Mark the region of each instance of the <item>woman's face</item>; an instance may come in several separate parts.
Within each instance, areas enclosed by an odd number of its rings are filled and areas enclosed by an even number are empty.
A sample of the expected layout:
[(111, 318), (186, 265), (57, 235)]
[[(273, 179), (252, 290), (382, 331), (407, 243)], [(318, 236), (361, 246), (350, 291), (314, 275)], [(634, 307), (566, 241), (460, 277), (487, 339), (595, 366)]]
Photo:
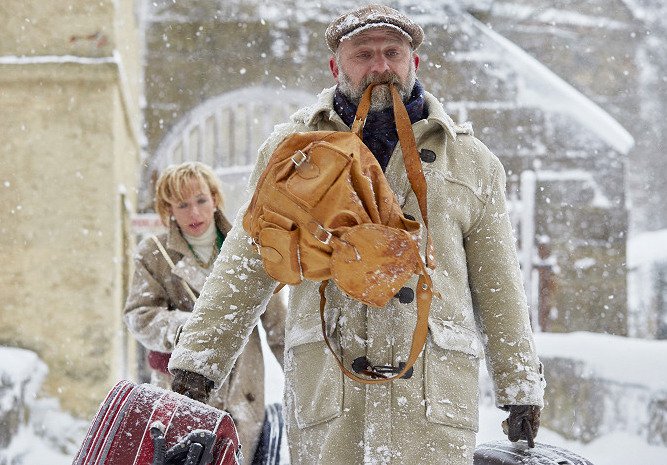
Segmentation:
[(209, 227), (214, 220), (215, 202), (208, 186), (200, 183), (196, 180), (191, 180), (189, 187), (184, 193), (184, 199), (180, 202), (170, 202), (170, 213), (174, 217), (182, 232), (191, 236), (197, 237), (202, 235)]

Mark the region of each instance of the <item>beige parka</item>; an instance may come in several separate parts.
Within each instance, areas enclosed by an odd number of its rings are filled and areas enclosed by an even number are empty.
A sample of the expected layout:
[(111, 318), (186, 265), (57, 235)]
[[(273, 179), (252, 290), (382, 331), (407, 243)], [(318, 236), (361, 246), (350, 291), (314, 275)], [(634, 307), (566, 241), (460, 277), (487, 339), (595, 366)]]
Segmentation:
[[(205, 269), (198, 265), (176, 223), (172, 220), (168, 232), (157, 236), (175, 265), (173, 272), (153, 240), (148, 236), (138, 245), (134, 261), (135, 269), (130, 292), (125, 307), (124, 319), (129, 330), (143, 346), (150, 350), (168, 353), (172, 352), (177, 329), (190, 317), (194, 303), (180, 281), (184, 279), (198, 297), (211, 268)], [(264, 419), (264, 361), (258, 330), (253, 328), (249, 341), (239, 356), (228, 380), (214, 391), (208, 401), (211, 405), (229, 412), (235, 420), (244, 457), (249, 464), (255, 451)], [(279, 296), (270, 300), (266, 311), (262, 316), (262, 323), (266, 331), (268, 345), (282, 366), (284, 347), (284, 329), (286, 309)], [(151, 382), (169, 390), (172, 377), (153, 369)], [(214, 216), (217, 228), (226, 236), (232, 226), (220, 212), (216, 211)]]
[[(478, 382), (480, 358), (484, 357), (494, 382), (497, 405), (522, 404), (543, 405), (544, 379), (534, 346), (513, 235), (505, 205), (505, 173), (498, 159), (468, 129), (456, 126), (436, 98), (426, 92), (427, 118), (412, 125), (428, 187), (428, 211), (437, 267), (431, 277), (441, 298), (434, 298), (430, 311), (428, 340), (411, 378), (378, 385), (363, 385), (344, 377), (322, 339), (319, 311), (318, 283), (306, 281), (290, 288), (285, 344), (285, 411), (292, 464), (471, 464), (478, 424)], [(193, 317), (185, 324), (169, 367), (195, 371), (219, 383), (226, 378), (233, 363), (232, 355), (242, 348), (276, 283), (263, 270), (261, 259), (241, 225), (242, 209), (197, 303)], [(407, 359), (416, 318), (416, 302), (401, 303), (396, 297), (383, 309), (370, 308), (343, 295), (332, 282), (327, 285), (327, 329), (340, 343), (345, 364), (364, 355), (375, 365), (395, 365)], [(321, 92), (317, 103), (294, 114), (290, 123), (278, 127), (262, 147), (250, 184), (253, 188), (276, 145), (291, 132), (314, 130), (349, 130), (332, 108), (334, 87)], [(417, 202), (408, 182), (400, 146), (396, 147), (385, 173), (405, 212), (423, 222)], [(405, 285), (414, 290), (416, 276)]]

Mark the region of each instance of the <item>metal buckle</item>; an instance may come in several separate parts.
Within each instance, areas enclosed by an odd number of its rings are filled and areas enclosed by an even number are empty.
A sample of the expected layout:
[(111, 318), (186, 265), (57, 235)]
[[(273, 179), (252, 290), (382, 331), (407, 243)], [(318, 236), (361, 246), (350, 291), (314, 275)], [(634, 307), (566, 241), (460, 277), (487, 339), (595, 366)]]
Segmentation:
[[(331, 240), (332, 236), (333, 237), (332, 233), (327, 230), (323, 227), (321, 225), (317, 224), (317, 228), (316, 232), (313, 232), (314, 237), (327, 246)], [(326, 234), (326, 238), (323, 240), (318, 237), (318, 235), (320, 231), (324, 232)]]
[[(298, 150), (292, 155), (291, 159), (295, 166), (298, 167), (305, 161), (306, 161), (308, 157), (307, 156), (303, 151), (299, 150)], [(298, 155), (300, 155), (300, 160), (297, 161), (295, 158)]]
[(262, 246), (258, 239), (258, 238), (251, 237), (251, 241), (254, 246), (255, 246), (257, 253), (260, 253), (261, 255), (261, 250)]
[(351, 131), (356, 133), (362, 131), (364, 127), (366, 122), (366, 118), (362, 119), (357, 119), (356, 116), (351, 127)]
[[(355, 359), (352, 363), (352, 367), (355, 372), (366, 375), (374, 379), (379, 378), (387, 378), (387, 374), (397, 374), (401, 372), (405, 366), (405, 362), (399, 362), (398, 367), (382, 365), (372, 365), (370, 361), (364, 356)], [(413, 373), (413, 366), (400, 378), (403, 379), (408, 379), (412, 377)]]

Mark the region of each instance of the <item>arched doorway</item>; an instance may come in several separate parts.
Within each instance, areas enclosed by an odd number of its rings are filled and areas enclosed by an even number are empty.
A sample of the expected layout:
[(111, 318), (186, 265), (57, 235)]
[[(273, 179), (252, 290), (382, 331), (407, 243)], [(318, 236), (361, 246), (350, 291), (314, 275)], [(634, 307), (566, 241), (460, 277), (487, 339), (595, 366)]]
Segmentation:
[[(247, 87), (213, 97), (190, 111), (173, 126), (160, 143), (145, 172), (139, 195), (141, 209), (145, 211), (152, 210), (155, 181), (165, 167), (187, 161), (200, 161), (212, 167), (221, 182), (224, 196), (224, 211), (229, 220), (233, 221), (238, 210), (248, 198), (246, 187), (248, 179), (256, 161), (258, 149), (277, 124), (287, 122), (290, 115), (298, 109), (315, 101), (315, 95), (304, 91), (263, 87)], [(155, 233), (163, 228), (156, 213), (144, 213), (134, 216), (133, 229), (138, 239), (148, 234)], [(147, 382), (150, 376), (145, 364), (144, 348), (137, 343), (137, 375), (139, 380)], [(282, 376), (277, 361), (269, 355), (265, 369), (272, 370), (273, 376)], [(276, 393), (271, 393), (266, 399), (276, 398)], [(271, 353), (265, 345), (265, 354)], [(264, 340), (263, 330), (259, 331)]]
[(225, 200), (225, 212), (231, 219), (246, 200), (245, 186), (256, 159), (258, 149), (277, 123), (286, 122), (291, 114), (299, 108), (315, 101), (315, 95), (303, 91), (265, 87), (247, 87), (214, 97), (191, 110), (169, 131), (156, 150), (155, 156), (151, 159), (142, 184), (147, 201), (144, 205), (150, 205), (155, 179), (166, 166), (187, 161), (200, 161), (213, 167), (222, 183)]

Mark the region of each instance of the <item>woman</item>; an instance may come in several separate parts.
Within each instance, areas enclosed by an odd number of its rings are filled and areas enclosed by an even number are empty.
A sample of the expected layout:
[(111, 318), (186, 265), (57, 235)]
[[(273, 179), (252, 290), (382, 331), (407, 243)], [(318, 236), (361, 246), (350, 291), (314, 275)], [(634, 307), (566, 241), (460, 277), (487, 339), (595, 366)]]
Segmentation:
[[(199, 294), (231, 225), (221, 212), (222, 198), (219, 182), (210, 168), (199, 162), (188, 162), (165, 168), (156, 185), (155, 208), (169, 232), (160, 235), (146, 238), (139, 244), (135, 260), (135, 270), (132, 285), (126, 304), (124, 318), (129, 330), (148, 351), (152, 383), (166, 389), (170, 388), (171, 376), (167, 370), (169, 355), (173, 349), (178, 328), (187, 320), (193, 309), (195, 299)], [(233, 373), (223, 385), (210, 395), (209, 404), (230, 413), (236, 424), (244, 456), (250, 460), (254, 455), (264, 419), (264, 366), (259, 334), (255, 327), (246, 347), (235, 366)], [(262, 319), (269, 346), (282, 366), (283, 362), (285, 307), (277, 295), (269, 301)]]

